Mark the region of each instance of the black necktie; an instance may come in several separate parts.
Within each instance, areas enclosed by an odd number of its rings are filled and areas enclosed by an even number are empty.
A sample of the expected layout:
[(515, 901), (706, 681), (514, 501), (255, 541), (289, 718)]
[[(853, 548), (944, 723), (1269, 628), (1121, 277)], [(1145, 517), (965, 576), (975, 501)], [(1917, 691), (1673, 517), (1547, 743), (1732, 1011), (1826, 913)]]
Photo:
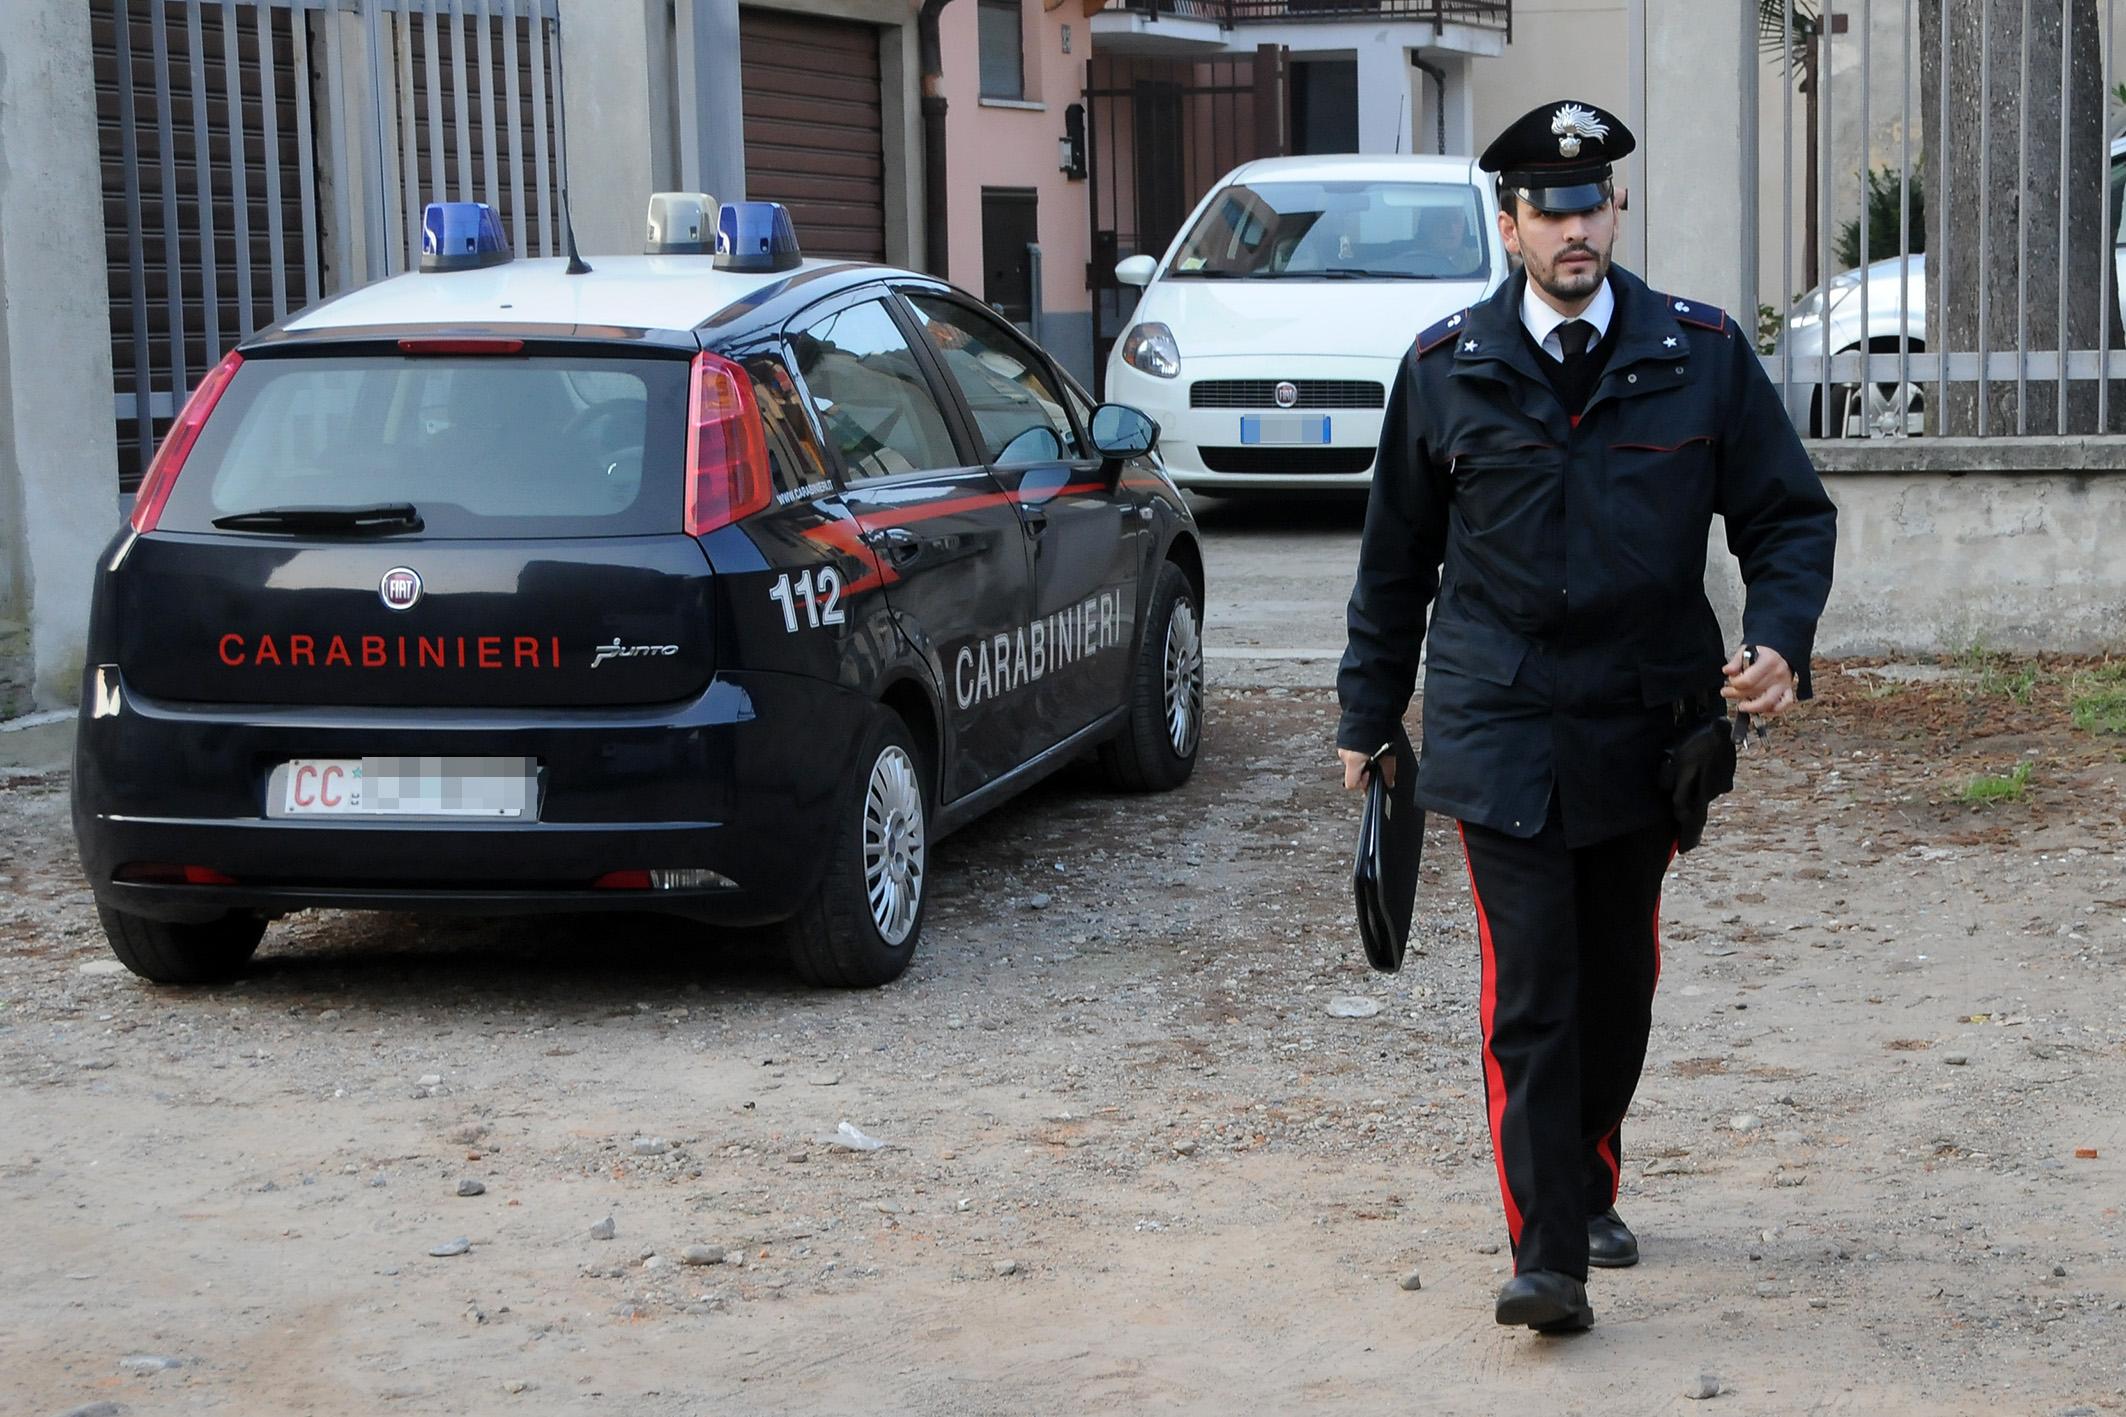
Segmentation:
[(1563, 362), (1570, 366), (1584, 356), (1593, 338), (1594, 328), (1588, 321), (1573, 319), (1564, 322), (1557, 327), (1556, 332), (1563, 355)]

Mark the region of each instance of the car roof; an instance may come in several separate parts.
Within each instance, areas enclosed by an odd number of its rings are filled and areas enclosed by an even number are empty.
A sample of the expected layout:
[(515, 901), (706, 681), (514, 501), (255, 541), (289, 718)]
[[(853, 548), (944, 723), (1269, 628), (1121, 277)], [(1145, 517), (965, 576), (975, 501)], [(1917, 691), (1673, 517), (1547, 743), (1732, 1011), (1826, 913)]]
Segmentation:
[(1480, 182), (1475, 159), (1466, 156), (1424, 155), (1346, 154), (1267, 158), (1244, 163), (1228, 175), (1226, 181), (1266, 181), (1271, 180), (1390, 181)]
[(562, 258), (517, 260), (482, 269), (442, 272), (411, 272), (352, 290), (292, 315), (276, 329), (280, 338), (405, 328), (485, 329), (512, 326), (690, 332), (737, 307), (748, 309), (784, 304), (777, 298), (803, 285), (820, 297), (843, 285), (883, 278), (930, 280), (910, 271), (830, 259), (808, 259), (792, 270), (764, 274), (718, 270), (711, 257), (699, 255), (590, 256), (591, 272), (570, 276)]

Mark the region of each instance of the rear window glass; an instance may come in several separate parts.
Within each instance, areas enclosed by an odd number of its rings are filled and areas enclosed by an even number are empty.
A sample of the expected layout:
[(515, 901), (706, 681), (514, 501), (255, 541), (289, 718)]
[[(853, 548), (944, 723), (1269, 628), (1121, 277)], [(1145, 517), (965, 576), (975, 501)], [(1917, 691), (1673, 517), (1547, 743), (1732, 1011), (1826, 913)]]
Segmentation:
[(410, 502), (423, 519), (426, 535), (482, 537), (637, 534), (677, 530), (684, 512), (681, 481), (689, 365), (682, 360), (382, 356), (252, 359), (241, 367), (187, 460), (162, 522), (175, 530), (209, 530), (217, 516), (287, 507), (348, 507)]

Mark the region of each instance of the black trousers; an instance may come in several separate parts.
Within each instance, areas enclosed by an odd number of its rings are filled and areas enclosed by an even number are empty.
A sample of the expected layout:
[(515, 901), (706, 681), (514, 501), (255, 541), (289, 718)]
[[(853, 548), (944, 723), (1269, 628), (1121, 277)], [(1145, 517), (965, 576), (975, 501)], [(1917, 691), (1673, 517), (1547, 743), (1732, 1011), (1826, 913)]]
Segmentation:
[(1675, 851), (1675, 830), (1669, 825), (1637, 830), (1579, 849), (1567, 848), (1554, 799), (1549, 819), (1537, 836), (1522, 839), (1471, 824), (1462, 827), (1482, 951), (1481, 1013), (1485, 1086), (1493, 1144), (1516, 1271), (1553, 1270), (1584, 1279), (1587, 1273), (1587, 1220), (1616, 1203), (1624, 1154), (1621, 1129), (1644, 1063), (1659, 965), (1659, 904), (1663, 877)]

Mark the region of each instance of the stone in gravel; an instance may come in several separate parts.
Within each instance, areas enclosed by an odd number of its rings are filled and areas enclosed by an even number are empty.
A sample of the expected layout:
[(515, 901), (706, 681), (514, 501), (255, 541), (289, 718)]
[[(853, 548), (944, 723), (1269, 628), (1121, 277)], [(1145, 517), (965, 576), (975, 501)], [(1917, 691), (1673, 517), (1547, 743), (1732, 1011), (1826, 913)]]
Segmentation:
[(1483, 1242), (1476, 1246), (1477, 1253), (1488, 1255), (1497, 1255), (1502, 1247), (1496, 1242)]
[(1403, 1290), (1409, 1292), (1415, 1292), (1422, 1289), (1420, 1272), (1413, 1268), (1399, 1279), (1399, 1287)]
[(423, 1087), (435, 1087), (440, 1085), (442, 1080), (441, 1076), (433, 1073), (422, 1075), (418, 1080), (417, 1085)]
[(126, 1410), (121, 1404), (111, 1401), (99, 1401), (71, 1408), (58, 1417), (122, 1417)]
[(1019, 1273), (1019, 1263), (1014, 1260), (999, 1260), (992, 1263), (992, 1272), (998, 1277), (1007, 1277)]
[(670, 1145), (665, 1139), (653, 1137), (636, 1137), (631, 1144), (635, 1154), (643, 1156), (654, 1156), (664, 1154), (670, 1150)]
[(1195, 1155), (1198, 1150), (1198, 1143), (1193, 1140), (1181, 1140), (1172, 1144), (1172, 1149), (1178, 1156), (1187, 1157)]
[(681, 1254), (681, 1263), (692, 1266), (721, 1265), (725, 1259), (725, 1251), (721, 1246), (696, 1245), (685, 1246)]
[(1376, 999), (1363, 996), (1339, 996), (1332, 999), (1328, 1006), (1328, 1012), (1331, 1017), (1350, 1019), (1360, 1019), (1372, 1017), (1380, 1012), (1381, 1005)]
[(1768, 1282), (1756, 1284), (1755, 1289), (1756, 1296), (1765, 1299), (1784, 1297), (1788, 1291), (1783, 1285)]
[(612, 1240), (616, 1234), (616, 1225), (613, 1217), (608, 1215), (589, 1228), (589, 1237), (595, 1240)]
[(1027, 908), (1037, 911), (1047, 909), (1052, 903), (1052, 896), (1047, 893), (1037, 893), (1027, 900)]
[(842, 1074), (829, 1072), (812, 1075), (808, 1080), (811, 1085), (823, 1087), (831, 1087), (839, 1085), (842, 1080)]
[(457, 1237), (431, 1248), (428, 1252), (431, 1257), (451, 1257), (466, 1254), (472, 1247), (468, 1237)]
[(1788, 1188), (1799, 1187), (1807, 1183), (1807, 1175), (1803, 1173), (1789, 1172), (1779, 1172), (1774, 1179), (1774, 1183), (1777, 1187)]
[(503, 1381), (502, 1386), (505, 1391), (513, 1395), (523, 1393), (534, 1388), (537, 1385), (527, 1379), (513, 1378)]
[(1712, 1399), (1721, 1392), (1721, 1381), (1715, 1376), (1708, 1374), (1701, 1374), (1683, 1388), (1683, 1394), (1686, 1398), (1697, 1400)]
[(790, 1164), (806, 1164), (809, 1159), (808, 1153), (801, 1151), (794, 1151), (787, 1154), (786, 1159)]
[(2064, 1265), (2056, 1264), (2052, 1268), (2051, 1274), (2055, 1277), (2064, 1278), (2068, 1274)]
[(1966, 1066), (1968, 1062), (1967, 1055), (1959, 1053), (1952, 1053), (1943, 1055), (1943, 1061), (1945, 1065), (1959, 1067)]
[(147, 1354), (132, 1354), (121, 1359), (119, 1365), (121, 1369), (131, 1372), (157, 1372), (176, 1369), (182, 1366), (182, 1360), (171, 1356)]
[(126, 966), (114, 959), (102, 959), (89, 961), (77, 967), (79, 973), (92, 976), (113, 975), (124, 972)]
[(457, 1183), (456, 1194), (461, 1197), (472, 1197), (484, 1194), (486, 1188), (483, 1181), (473, 1178), (462, 1178)]
[(1745, 1133), (1753, 1131), (1760, 1125), (1760, 1119), (1753, 1114), (1744, 1113), (1736, 1115), (1730, 1119), (1730, 1126), (1733, 1131)]

